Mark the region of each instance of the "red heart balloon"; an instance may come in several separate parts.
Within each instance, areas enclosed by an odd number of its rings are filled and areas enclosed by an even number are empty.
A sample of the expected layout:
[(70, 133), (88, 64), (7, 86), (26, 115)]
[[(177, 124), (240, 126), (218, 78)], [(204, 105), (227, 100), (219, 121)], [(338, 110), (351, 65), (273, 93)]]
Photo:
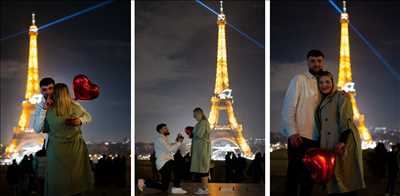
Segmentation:
[(190, 137), (188, 138), (192, 138), (192, 134), (194, 127), (189, 126), (185, 128), (185, 133)]
[(100, 87), (97, 85), (92, 83), (86, 75), (80, 74), (76, 76), (75, 76), (73, 80), (73, 89), (76, 101), (77, 100), (92, 100), (98, 97), (100, 93)]
[(330, 181), (334, 174), (334, 170), (336, 161), (336, 156), (333, 152), (317, 148), (314, 148), (307, 150), (304, 157), (303, 158), (303, 162), (305, 166), (311, 173), (311, 177), (314, 182), (318, 184), (325, 184)]

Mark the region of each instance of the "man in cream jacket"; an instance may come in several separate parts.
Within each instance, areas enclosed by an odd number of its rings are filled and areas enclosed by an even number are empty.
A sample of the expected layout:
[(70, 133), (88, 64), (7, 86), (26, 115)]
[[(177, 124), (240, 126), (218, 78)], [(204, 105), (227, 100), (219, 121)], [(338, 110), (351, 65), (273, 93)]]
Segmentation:
[(318, 50), (312, 50), (308, 52), (307, 56), (308, 71), (302, 74), (297, 75), (291, 80), (285, 95), (282, 112), (283, 126), (282, 132), (288, 139), (288, 164), (286, 184), (286, 195), (291, 196), (311, 196), (313, 185), (309, 171), (304, 166), (302, 160), (305, 153), (309, 148), (318, 147), (319, 145), (319, 134), (314, 128), (314, 117), (315, 111), (320, 101), (320, 97), (317, 82), (318, 73), (322, 71), (324, 67), (324, 54)]
[(172, 172), (174, 175), (173, 186), (171, 189), (171, 194), (185, 194), (188, 192), (181, 187), (182, 174), (183, 168), (178, 167), (174, 159), (174, 155), (181, 146), (183, 142), (183, 136), (179, 133), (174, 143), (169, 142), (168, 137), (170, 133), (168, 128), (165, 123), (157, 124), (156, 130), (158, 134), (154, 139), (154, 148), (156, 159), (156, 166), (161, 175), (161, 184), (150, 181), (146, 181), (146, 187), (155, 188), (160, 190), (164, 192), (168, 191)]

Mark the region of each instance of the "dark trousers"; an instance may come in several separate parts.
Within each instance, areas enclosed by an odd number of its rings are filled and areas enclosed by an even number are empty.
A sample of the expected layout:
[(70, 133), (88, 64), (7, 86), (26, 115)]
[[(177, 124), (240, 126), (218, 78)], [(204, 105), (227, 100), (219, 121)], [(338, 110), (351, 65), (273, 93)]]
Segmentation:
[(182, 168), (176, 166), (174, 160), (169, 160), (169, 161), (164, 164), (164, 165), (159, 171), (161, 175), (161, 185), (159, 182), (147, 181), (146, 182), (146, 187), (159, 189), (160, 190), (166, 192), (164, 191), (168, 191), (170, 181), (172, 172), (173, 172), (174, 176), (173, 186), (176, 187), (180, 187), (181, 178), (182, 176), (182, 171), (181, 173)]
[(185, 160), (183, 156), (181, 154), (179, 149), (174, 155), (174, 166), (179, 169), (179, 174), (177, 174), (181, 176), (178, 176), (182, 179), (184, 175), (183, 175), (185, 171), (184, 172), (185, 166)]
[(397, 176), (399, 171), (393, 170), (395, 171), (390, 171), (388, 174), (388, 183), (386, 189), (386, 193), (388, 193), (392, 196), (395, 194), (395, 190), (396, 186)]
[(303, 164), (302, 159), (304, 157), (305, 153), (308, 149), (313, 148), (319, 147), (319, 141), (315, 141), (302, 137), (303, 143), (296, 148), (291, 145), (289, 140), (288, 143), (288, 166), (286, 180), (286, 187), (285, 196), (311, 196), (313, 185), (310, 172), (308, 170)]

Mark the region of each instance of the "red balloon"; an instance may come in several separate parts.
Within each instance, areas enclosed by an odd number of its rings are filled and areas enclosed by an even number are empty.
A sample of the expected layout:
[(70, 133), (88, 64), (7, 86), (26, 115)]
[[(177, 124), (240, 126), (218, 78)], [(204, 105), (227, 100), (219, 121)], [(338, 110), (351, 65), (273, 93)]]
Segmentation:
[(318, 148), (314, 148), (307, 150), (304, 157), (303, 158), (303, 162), (306, 168), (310, 170), (311, 174), (311, 177), (314, 182), (318, 184), (325, 184), (331, 180), (334, 174), (334, 170), (336, 161), (336, 154), (333, 152), (325, 150)]
[(185, 128), (185, 133), (190, 137), (188, 138), (192, 138), (192, 134), (194, 127), (189, 126)]
[(77, 100), (92, 100), (98, 97), (100, 93), (100, 87), (97, 85), (92, 83), (86, 75), (80, 74), (76, 76), (75, 75), (73, 82), (73, 89), (76, 101)]

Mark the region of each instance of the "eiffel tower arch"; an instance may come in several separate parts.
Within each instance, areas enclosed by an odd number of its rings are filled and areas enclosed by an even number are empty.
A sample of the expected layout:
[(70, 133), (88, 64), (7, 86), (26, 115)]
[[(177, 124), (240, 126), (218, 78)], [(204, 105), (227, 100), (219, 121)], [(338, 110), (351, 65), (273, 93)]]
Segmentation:
[[(211, 106), (209, 118), (210, 125), (212, 130), (211, 134), (212, 156), (213, 159), (225, 159), (225, 152), (232, 151), (236, 153), (241, 153), (242, 156), (248, 158), (252, 158), (253, 154), (243, 135), (243, 125), (239, 123), (234, 112), (233, 105), (232, 89), (229, 88), (229, 84), (227, 60), (226, 41), (225, 25), (226, 23), (223, 11), (222, 1), (220, 1), (220, 12), (217, 19), (218, 33), (218, 38), (216, 79), (214, 93), (211, 99)], [(225, 112), (227, 115), (227, 123), (223, 125), (220, 121), (220, 112)]]

